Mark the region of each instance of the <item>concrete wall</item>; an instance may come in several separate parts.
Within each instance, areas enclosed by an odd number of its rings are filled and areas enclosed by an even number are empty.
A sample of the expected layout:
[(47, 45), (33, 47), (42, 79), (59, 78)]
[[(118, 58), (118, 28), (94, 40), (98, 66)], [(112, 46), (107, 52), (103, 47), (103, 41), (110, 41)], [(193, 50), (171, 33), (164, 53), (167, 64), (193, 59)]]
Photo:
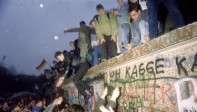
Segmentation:
[(197, 95), (197, 79), (196, 81), (197, 73), (197, 37), (194, 40), (181, 43), (159, 51), (128, 61), (121, 65), (115, 66), (105, 70), (107, 78), (108, 83), (112, 83), (114, 86), (118, 86), (123, 87), (121, 100), (120, 103), (122, 107), (125, 102), (127, 104), (127, 108), (134, 110), (153, 111), (164, 111), (177, 112), (179, 107), (179, 112), (180, 112), (185, 108), (188, 110), (192, 110), (194, 107), (197, 111), (197, 101), (196, 104), (194, 100)]
[(100, 96), (102, 92), (104, 87), (104, 81), (99, 79), (98, 79), (94, 81), (92, 81), (91, 85), (95, 86), (94, 87), (94, 96), (89, 99), (88, 104), (89, 105), (85, 105), (85, 101), (83, 96), (79, 94), (77, 89), (74, 84), (71, 80), (65, 83), (67, 84), (64, 84), (63, 89), (65, 90), (65, 94), (67, 102), (69, 102), (69, 104), (79, 104), (84, 107), (86, 107), (84, 108), (88, 111), (86, 112), (93, 112), (93, 111), (96, 106), (96, 102), (99, 94)]
[[(144, 112), (182, 112), (187, 110), (190, 111), (197, 111), (197, 45), (197, 23), (193, 23), (182, 28), (177, 29), (147, 43), (131, 50), (128, 52), (119, 56), (113, 58), (90, 69), (84, 77), (84, 80), (90, 78), (92, 82), (91, 83), (94, 87), (96, 98), (96, 92), (100, 95), (103, 89), (104, 89), (104, 85), (108, 84), (117, 87), (122, 87), (121, 92), (121, 96), (119, 100), (119, 111)], [(103, 80), (99, 80), (103, 78)]]

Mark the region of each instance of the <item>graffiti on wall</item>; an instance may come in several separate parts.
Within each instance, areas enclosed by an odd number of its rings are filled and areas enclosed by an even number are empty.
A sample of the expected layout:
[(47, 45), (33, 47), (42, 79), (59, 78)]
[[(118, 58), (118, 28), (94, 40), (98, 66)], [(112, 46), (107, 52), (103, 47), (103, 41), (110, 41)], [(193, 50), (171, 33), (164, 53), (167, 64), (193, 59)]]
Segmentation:
[[(197, 111), (196, 107), (196, 92), (197, 88), (196, 84), (197, 80), (197, 46), (196, 41), (183, 46), (182, 47), (172, 48), (168, 50), (153, 54), (142, 57), (128, 61), (123, 64), (118, 66), (112, 67), (104, 72), (108, 71), (108, 75), (110, 82), (115, 86), (120, 86), (123, 88), (122, 93), (120, 100), (120, 108), (123, 108), (129, 111), (136, 112), (170, 112), (181, 111), (179, 112), (186, 111)], [(190, 80), (186, 81), (189, 77)]]
[[(112, 66), (98, 72), (94, 74), (104, 75), (104, 84), (110, 84), (116, 87), (122, 87), (121, 91), (121, 95), (119, 101), (119, 108), (118, 106), (119, 111), (127, 110), (127, 112), (178, 112), (176, 111), (184, 112), (182, 111), (196, 112), (197, 104), (196, 99), (197, 101), (197, 41), (186, 43), (178, 45), (168, 48), (149, 54), (127, 61), (119, 65), (112, 65)], [(94, 88), (100, 88), (100, 93), (104, 88), (104, 87), (95, 83), (96, 79), (92, 83), (94, 86)], [(76, 101), (82, 104), (83, 97), (79, 95), (76, 91), (72, 98), (78, 97), (78, 99), (82, 98), (82, 100)], [(89, 106), (90, 110), (93, 106)], [(97, 101), (93, 100), (92, 103)], [(73, 91), (72, 89), (68, 91)], [(70, 101), (74, 102), (75, 100)]]
[[(184, 112), (185, 110), (191, 112), (196, 112), (197, 110), (197, 101), (196, 103), (197, 99), (197, 80), (191, 77), (185, 77), (187, 78), (183, 78), (175, 82), (174, 84), (176, 91), (177, 98), (178, 108), (179, 112)], [(182, 87), (184, 83), (186, 83), (188, 88), (187, 90), (188, 90), (186, 95), (184, 96), (182, 91), (183, 87)]]
[(70, 83), (66, 85), (65, 85), (64, 89), (65, 91), (65, 96), (68, 103), (69, 101), (69, 104), (79, 104), (84, 107), (86, 107), (84, 108), (88, 111), (86, 112), (93, 112), (94, 108), (96, 107), (96, 103), (97, 95), (101, 95), (101, 93), (104, 87), (104, 81), (102, 80), (97, 81), (93, 82), (94, 88), (94, 94), (93, 96), (89, 98), (88, 103), (88, 105), (85, 105), (85, 101), (84, 96), (80, 94), (74, 84), (75, 83)]
[[(144, 75), (153, 75), (153, 77), (155, 77), (154, 75), (158, 75), (168, 73), (164, 71), (170, 71), (166, 69), (172, 69), (177, 72), (178, 75), (183, 76), (188, 76), (188, 72), (189, 73), (195, 74), (197, 70), (197, 53), (194, 55), (188, 56), (186, 57), (182, 56), (181, 58), (180, 56), (172, 57), (174, 58), (170, 60), (169, 58), (158, 58), (153, 61), (152, 60), (145, 63), (143, 62), (138, 64), (134, 64), (123, 67), (118, 68), (111, 71), (109, 71), (110, 79), (110, 80), (114, 80), (122, 78), (125, 79), (132, 79), (137, 77), (141, 77)], [(173, 62), (175, 66), (171, 68), (171, 65)], [(188, 65), (190, 65), (190, 68), (188, 68)], [(126, 74), (122, 77), (120, 77), (124, 74)], [(170, 62), (171, 64), (169, 64)], [(191, 63), (188, 63), (189, 62)]]

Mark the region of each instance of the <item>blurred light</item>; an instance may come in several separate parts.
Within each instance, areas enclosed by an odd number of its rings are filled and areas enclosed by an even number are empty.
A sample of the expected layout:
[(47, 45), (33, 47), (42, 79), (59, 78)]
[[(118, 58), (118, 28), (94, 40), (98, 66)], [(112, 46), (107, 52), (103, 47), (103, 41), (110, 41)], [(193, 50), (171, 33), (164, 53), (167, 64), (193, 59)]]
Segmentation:
[(54, 36), (54, 39), (57, 40), (58, 40), (59, 37), (58, 36)]
[(43, 4), (40, 4), (40, 7), (43, 8)]

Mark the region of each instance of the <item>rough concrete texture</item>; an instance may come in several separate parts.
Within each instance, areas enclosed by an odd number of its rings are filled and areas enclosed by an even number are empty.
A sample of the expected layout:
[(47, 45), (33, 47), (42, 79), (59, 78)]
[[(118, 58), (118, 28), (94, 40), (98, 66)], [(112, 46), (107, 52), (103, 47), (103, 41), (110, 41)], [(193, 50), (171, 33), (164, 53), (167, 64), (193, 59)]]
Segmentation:
[[(115, 87), (122, 87), (121, 91), (121, 95), (119, 101), (118, 110), (122, 112), (170, 112), (197, 111), (197, 46), (197, 23), (193, 23), (184, 27), (174, 30), (146, 43), (138, 47), (132, 49), (126, 53), (122, 54), (96, 66), (89, 69), (83, 80), (90, 78), (95, 91), (94, 95), (89, 101), (88, 110), (90, 111), (94, 109), (96, 102), (97, 93), (101, 94), (102, 90), (104, 89), (104, 85), (111, 85)], [(83, 97), (77, 94), (77, 90), (72, 82), (67, 82), (63, 88), (68, 91), (69, 95), (69, 99), (68, 100), (72, 103), (79, 103), (82, 105), (84, 105)]]
[(126, 62), (127, 61), (134, 60), (132, 59), (138, 58), (145, 55), (156, 52), (165, 48), (167, 48), (171, 46), (175, 45), (179, 43), (186, 42), (184, 41), (190, 40), (197, 37), (197, 23), (193, 23), (181, 28), (174, 30), (159, 37), (148, 42), (147, 43), (135, 48), (134, 48), (127, 52), (121, 55), (108, 60), (105, 62), (93, 67), (89, 69), (84, 78), (89, 77), (94, 78), (95, 75), (96, 77), (98, 73), (103, 71), (113, 66), (120, 65)]
[(122, 87), (121, 92), (121, 96), (119, 100), (119, 110), (135, 112), (174, 112), (193, 111), (197, 111), (197, 102), (196, 104), (197, 96), (197, 23), (194, 23), (178, 29), (177, 29), (163, 35), (162, 36), (150, 41), (147, 43), (131, 50), (126, 53), (102, 63), (97, 66), (91, 68), (85, 76), (84, 79), (88, 77), (92, 79), (93, 82), (96, 81), (98, 76), (104, 76), (104, 83), (112, 85), (116, 87)]

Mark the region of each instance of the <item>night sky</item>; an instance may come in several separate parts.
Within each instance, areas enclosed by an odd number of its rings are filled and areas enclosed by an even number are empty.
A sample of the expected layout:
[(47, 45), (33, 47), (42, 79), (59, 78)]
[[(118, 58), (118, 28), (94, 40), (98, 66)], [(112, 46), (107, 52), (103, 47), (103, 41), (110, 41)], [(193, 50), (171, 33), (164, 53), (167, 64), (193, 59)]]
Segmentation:
[[(64, 27), (65, 28), (79, 27), (79, 21), (84, 20), (88, 26), (89, 22), (97, 12), (96, 11), (96, 6), (99, 2), (104, 5), (105, 9), (116, 8), (118, 5), (116, 0), (0, 0), (0, 63), (13, 70), (19, 73), (31, 74), (40, 75), (43, 71), (40, 72), (36, 71), (36, 67), (41, 63), (42, 59), (45, 59), (50, 65), (54, 58), (54, 53), (58, 50), (70, 50), (69, 46), (69, 42), (74, 40), (78, 37), (78, 33), (71, 33), (63, 34)], [(5, 60), (2, 62), (3, 56), (6, 56)], [(57, 35), (58, 40), (53, 39)], [(48, 64), (45, 68), (49, 68)]]

